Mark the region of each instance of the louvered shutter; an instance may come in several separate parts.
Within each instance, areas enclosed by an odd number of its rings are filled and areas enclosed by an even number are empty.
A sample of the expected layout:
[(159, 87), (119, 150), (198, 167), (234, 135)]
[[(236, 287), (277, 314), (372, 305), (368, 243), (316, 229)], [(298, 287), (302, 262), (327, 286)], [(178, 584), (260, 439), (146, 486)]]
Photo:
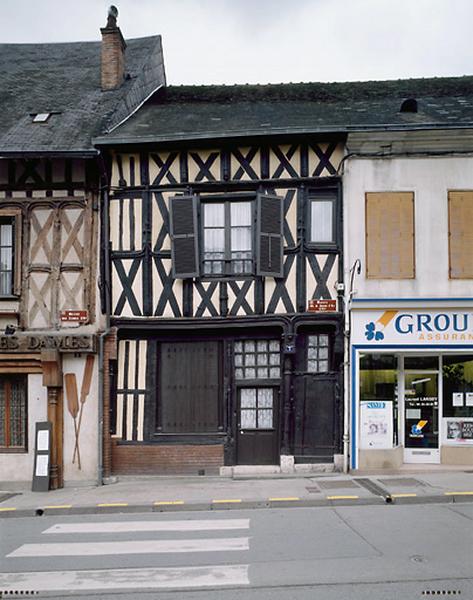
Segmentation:
[(448, 200), (449, 210), (449, 250), (450, 278), (457, 279), (466, 278), (473, 278), (473, 192), (469, 191), (449, 192)]
[(397, 193), (366, 193), (366, 261), (368, 278), (383, 279), (406, 279), (415, 277), (414, 238), (414, 194), (410, 192), (401, 192)]
[(264, 276), (279, 277), (283, 277), (283, 222), (284, 216), (283, 209), (284, 203), (282, 198), (274, 195), (257, 194), (257, 275)]
[(199, 276), (199, 261), (197, 227), (197, 209), (196, 196), (188, 195), (183, 195), (170, 198), (170, 219), (172, 250), (172, 275), (176, 278), (189, 278)]

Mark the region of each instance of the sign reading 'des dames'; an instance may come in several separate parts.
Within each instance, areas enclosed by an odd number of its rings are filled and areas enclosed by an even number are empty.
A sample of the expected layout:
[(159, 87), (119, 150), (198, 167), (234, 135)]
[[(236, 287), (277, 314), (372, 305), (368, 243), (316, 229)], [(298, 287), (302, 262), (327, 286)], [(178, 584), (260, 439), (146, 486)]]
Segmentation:
[(369, 344), (376, 345), (399, 344), (404, 345), (415, 344), (419, 345), (426, 344), (457, 345), (473, 343), (473, 312), (457, 310), (393, 310), (375, 311), (367, 310), (353, 311), (352, 341), (356, 344)]
[(96, 344), (96, 339), (94, 335), (64, 335), (58, 334), (54, 335), (36, 334), (34, 335), (19, 333), (15, 335), (0, 335), (0, 353), (9, 353), (40, 352), (43, 350), (58, 350), (59, 352), (68, 353), (95, 352)]

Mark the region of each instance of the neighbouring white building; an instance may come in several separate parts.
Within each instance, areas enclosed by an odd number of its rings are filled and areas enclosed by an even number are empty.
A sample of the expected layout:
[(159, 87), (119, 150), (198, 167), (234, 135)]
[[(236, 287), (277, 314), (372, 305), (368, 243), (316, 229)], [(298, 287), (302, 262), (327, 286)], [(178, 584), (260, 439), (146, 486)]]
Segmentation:
[(352, 469), (396, 469), (407, 463), (435, 463), (445, 465), (473, 465), (473, 130), (468, 127), (466, 109), (471, 110), (470, 99), (450, 90), (444, 98), (418, 98), (407, 123), (378, 131), (360, 132), (348, 136), (344, 175), (345, 280), (353, 283), (346, 292), (350, 310), (349, 380), (345, 382), (347, 390), (350, 437), (350, 465)]

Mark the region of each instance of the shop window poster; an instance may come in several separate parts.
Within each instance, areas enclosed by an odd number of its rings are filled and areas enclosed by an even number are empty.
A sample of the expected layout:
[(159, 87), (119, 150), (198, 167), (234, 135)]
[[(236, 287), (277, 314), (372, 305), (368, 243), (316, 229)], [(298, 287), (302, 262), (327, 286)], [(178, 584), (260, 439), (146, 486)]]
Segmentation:
[(378, 401), (363, 401), (361, 404), (361, 423), (361, 448), (366, 449), (385, 449), (392, 448), (393, 442), (393, 411), (392, 402)]
[(448, 441), (464, 441), (473, 442), (473, 421), (464, 421), (456, 419), (455, 420), (447, 419), (446, 426), (446, 437)]

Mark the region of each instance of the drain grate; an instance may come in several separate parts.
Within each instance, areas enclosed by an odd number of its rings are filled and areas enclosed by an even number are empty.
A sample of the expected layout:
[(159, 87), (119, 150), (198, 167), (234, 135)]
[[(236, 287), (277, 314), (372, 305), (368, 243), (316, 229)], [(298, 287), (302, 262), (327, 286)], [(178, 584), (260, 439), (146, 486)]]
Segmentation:
[(318, 482), (319, 487), (324, 490), (342, 489), (359, 488), (358, 484), (351, 480), (334, 480), (328, 481)]
[(387, 487), (426, 487), (427, 485), (426, 483), (418, 480), (414, 478), (404, 477), (405, 478), (388, 478), (378, 479), (379, 483)]

